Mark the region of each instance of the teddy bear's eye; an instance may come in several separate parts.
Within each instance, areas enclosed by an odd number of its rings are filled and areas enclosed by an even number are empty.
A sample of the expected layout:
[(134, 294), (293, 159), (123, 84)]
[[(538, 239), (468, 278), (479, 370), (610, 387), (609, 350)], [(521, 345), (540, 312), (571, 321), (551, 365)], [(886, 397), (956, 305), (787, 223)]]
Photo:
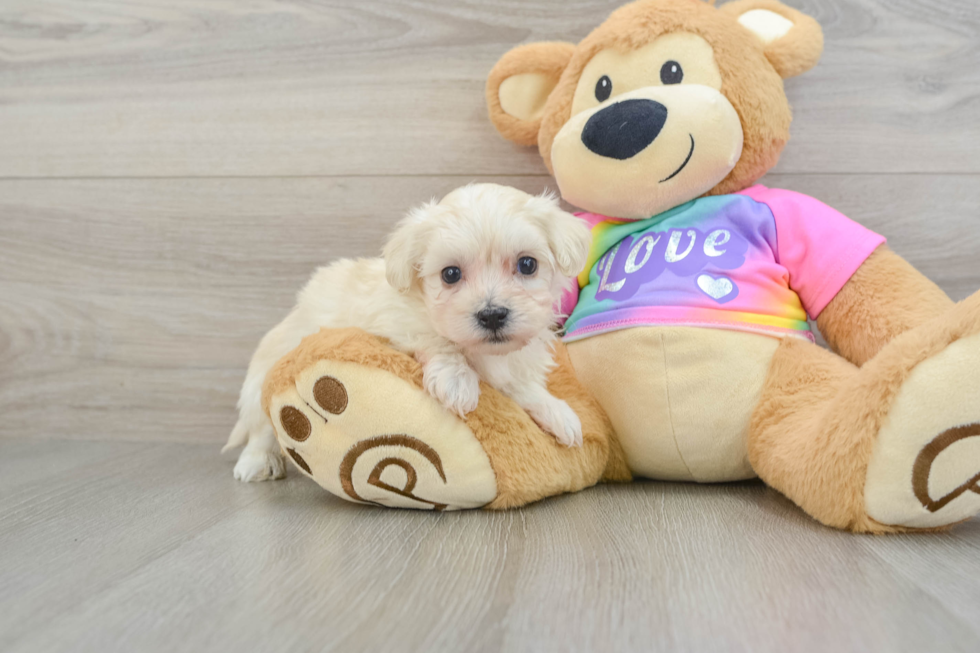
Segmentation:
[(660, 73), (660, 78), (663, 84), (667, 85), (674, 84), (679, 84), (683, 79), (684, 74), (680, 64), (677, 62), (672, 60), (665, 63), (662, 67)]
[(603, 102), (610, 97), (612, 89), (612, 83), (609, 77), (604, 74), (598, 81), (595, 88), (595, 97), (599, 102)]

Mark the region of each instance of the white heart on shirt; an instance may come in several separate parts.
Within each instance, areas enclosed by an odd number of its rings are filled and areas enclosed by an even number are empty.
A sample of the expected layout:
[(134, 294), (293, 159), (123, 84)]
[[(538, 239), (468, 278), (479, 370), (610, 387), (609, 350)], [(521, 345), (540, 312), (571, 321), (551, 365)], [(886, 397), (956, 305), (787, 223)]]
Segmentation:
[(707, 274), (702, 274), (697, 279), (697, 283), (700, 289), (706, 294), (716, 300), (721, 300), (732, 294), (735, 288), (731, 280), (724, 277), (715, 278)]

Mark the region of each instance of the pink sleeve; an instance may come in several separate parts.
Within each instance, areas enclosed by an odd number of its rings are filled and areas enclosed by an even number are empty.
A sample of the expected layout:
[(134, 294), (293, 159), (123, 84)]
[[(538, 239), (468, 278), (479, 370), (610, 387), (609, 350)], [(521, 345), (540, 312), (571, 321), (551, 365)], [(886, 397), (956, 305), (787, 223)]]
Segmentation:
[(754, 186), (741, 193), (769, 207), (775, 219), (777, 239), (777, 262), (790, 272), (789, 285), (800, 297), (803, 306), (812, 319), (817, 317), (876, 248), (885, 242), (885, 238), (865, 228), (820, 201), (796, 192)]

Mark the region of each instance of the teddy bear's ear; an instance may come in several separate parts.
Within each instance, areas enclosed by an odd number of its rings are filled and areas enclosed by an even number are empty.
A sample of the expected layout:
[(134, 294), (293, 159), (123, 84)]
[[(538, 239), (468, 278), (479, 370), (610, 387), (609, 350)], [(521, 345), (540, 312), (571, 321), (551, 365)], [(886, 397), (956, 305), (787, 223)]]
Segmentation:
[(573, 44), (561, 42), (540, 42), (516, 47), (505, 54), (492, 69), (487, 81), (486, 96), (491, 121), (502, 136), (516, 143), (529, 146), (536, 144), (538, 132), (545, 104), (550, 94), (557, 84), (575, 49)]
[(738, 23), (751, 32), (763, 43), (765, 56), (783, 79), (804, 73), (816, 64), (823, 50), (823, 35), (819, 23), (812, 18), (775, 0), (737, 0), (721, 6), (720, 10), (736, 17)]

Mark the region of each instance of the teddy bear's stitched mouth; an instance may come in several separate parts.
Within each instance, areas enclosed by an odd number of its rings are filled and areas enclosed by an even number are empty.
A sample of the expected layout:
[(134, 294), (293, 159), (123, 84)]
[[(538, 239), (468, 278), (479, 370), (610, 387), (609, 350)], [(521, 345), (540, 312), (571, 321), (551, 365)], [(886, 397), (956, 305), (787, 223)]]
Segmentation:
[(664, 179), (658, 183), (663, 183), (672, 179), (678, 175), (688, 164), (692, 158), (695, 147), (695, 141), (692, 134), (689, 134), (691, 145), (690, 150), (685, 160), (679, 168), (673, 173)]

